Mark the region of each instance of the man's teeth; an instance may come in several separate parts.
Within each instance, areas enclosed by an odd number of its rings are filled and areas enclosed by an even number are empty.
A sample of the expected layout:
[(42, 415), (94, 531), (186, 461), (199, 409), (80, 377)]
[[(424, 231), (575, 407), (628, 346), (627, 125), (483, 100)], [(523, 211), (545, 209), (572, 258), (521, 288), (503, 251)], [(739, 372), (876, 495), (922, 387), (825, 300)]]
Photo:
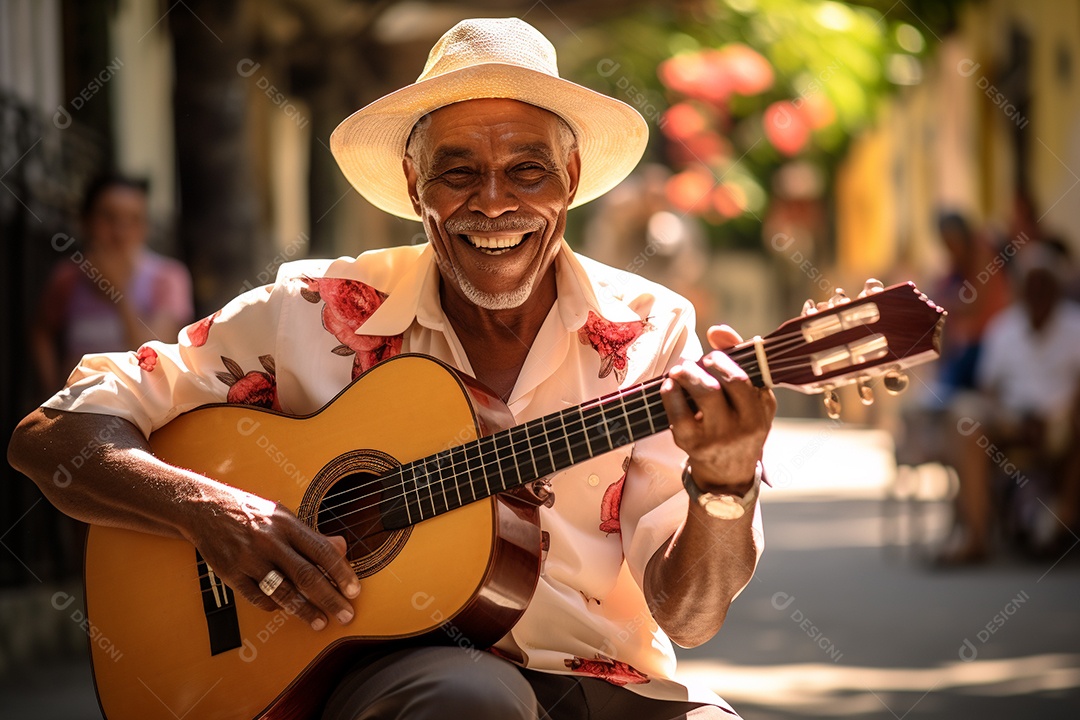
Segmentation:
[(508, 250), (520, 244), (526, 235), (522, 235), (491, 237), (481, 237), (469, 235), (465, 236), (468, 240), (475, 248), (489, 252), (496, 252)]

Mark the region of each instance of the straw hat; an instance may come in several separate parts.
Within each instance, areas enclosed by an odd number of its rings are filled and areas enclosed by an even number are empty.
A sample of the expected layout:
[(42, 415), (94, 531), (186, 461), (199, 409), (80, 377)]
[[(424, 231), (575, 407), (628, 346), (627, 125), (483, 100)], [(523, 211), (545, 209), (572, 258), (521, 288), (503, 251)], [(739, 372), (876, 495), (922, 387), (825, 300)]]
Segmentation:
[(559, 77), (554, 47), (539, 31), (517, 18), (464, 20), (449, 30), (432, 48), (426, 66), (415, 83), (378, 99), (345, 119), (331, 135), (330, 144), (334, 157), (351, 185), (372, 204), (396, 216), (416, 220), (401, 164), (407, 139), (415, 123), (424, 115), (443, 106), (471, 99), (504, 98), (519, 100), (554, 112), (567, 122), (577, 137), (581, 162), (579, 186), (572, 208), (606, 193), (632, 171), (645, 149), (648, 132), (644, 119), (629, 105)]

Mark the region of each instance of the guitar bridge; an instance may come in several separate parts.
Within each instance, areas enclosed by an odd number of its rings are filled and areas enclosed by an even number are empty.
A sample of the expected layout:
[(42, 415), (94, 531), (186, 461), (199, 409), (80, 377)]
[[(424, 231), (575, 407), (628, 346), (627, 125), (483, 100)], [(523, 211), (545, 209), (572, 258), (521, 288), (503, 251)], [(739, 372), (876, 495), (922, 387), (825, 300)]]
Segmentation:
[(242, 644), (235, 604), (235, 593), (216, 574), (196, 549), (197, 570), (210, 644), (211, 655), (216, 655), (232, 649), (239, 648)]

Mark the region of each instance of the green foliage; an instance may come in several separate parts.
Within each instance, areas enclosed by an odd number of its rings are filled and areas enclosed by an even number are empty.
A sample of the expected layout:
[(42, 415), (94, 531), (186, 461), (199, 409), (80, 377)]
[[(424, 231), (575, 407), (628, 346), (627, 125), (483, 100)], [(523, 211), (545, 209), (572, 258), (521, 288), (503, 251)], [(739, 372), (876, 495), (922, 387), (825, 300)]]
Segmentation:
[(920, 82), (921, 60), (937, 36), (903, 5), (881, 8), (822, 0), (701, 0), (664, 7), (652, 6), (577, 33), (583, 41), (561, 49), (565, 65), (584, 84), (635, 106), (653, 126), (649, 154), (675, 171), (667, 191), (674, 205), (711, 223), (713, 239), (720, 244), (760, 247), (761, 222), (767, 211), (775, 172), (793, 159), (813, 165), (829, 188), (835, 167), (851, 137), (873, 122), (881, 99), (899, 86)]

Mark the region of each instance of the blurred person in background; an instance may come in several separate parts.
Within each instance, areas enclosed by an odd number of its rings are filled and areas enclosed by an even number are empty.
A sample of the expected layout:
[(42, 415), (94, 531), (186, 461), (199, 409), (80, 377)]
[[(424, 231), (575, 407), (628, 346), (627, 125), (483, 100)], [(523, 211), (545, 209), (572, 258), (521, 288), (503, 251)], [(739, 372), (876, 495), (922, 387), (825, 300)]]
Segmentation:
[(930, 295), (950, 313), (942, 338), (940, 359), (929, 367), (929, 381), (915, 386), (909, 402), (902, 410), (903, 439), (897, 446), (897, 463), (911, 467), (933, 462), (955, 466), (954, 450), (958, 443), (950, 408), (956, 397), (976, 390), (976, 370), (985, 329), (991, 318), (1009, 304), (1009, 288), (1005, 272), (993, 266), (992, 261), (997, 251), (990, 241), (988, 233), (975, 230), (964, 216), (956, 212), (946, 211), (939, 214), (937, 223), (940, 239), (949, 259), (945, 274), (932, 284)]
[(148, 184), (142, 180), (109, 173), (92, 181), (85, 194), (81, 213), (82, 247), (65, 234), (54, 237), (53, 247), (69, 256), (58, 262), (46, 282), (31, 330), (31, 346), (42, 390), (50, 394), (62, 387), (67, 374), (85, 354), (133, 349), (150, 340), (175, 338), (180, 328), (194, 320), (191, 276), (182, 262), (159, 255), (146, 247), (149, 230), (148, 207)]
[(949, 270), (932, 294), (949, 312), (948, 326), (943, 338), (942, 353), (938, 364), (938, 400), (946, 405), (955, 392), (976, 388), (975, 372), (981, 348), (983, 333), (990, 320), (1009, 303), (1008, 283), (1004, 272), (997, 271), (991, 263), (995, 251), (983, 233), (976, 232), (961, 214), (948, 212), (941, 215), (938, 221), (939, 234), (948, 254)]
[(957, 502), (957, 527), (938, 560), (946, 565), (980, 562), (989, 556), (997, 509), (1006, 509), (1006, 529), (1012, 531), (1026, 549), (1038, 554), (1053, 552), (1076, 523), (1080, 475), (1080, 305), (1064, 298), (1063, 287), (1069, 272), (1068, 258), (1061, 251), (1061, 243), (1039, 242), (1020, 249), (1011, 265), (1017, 288), (1017, 300), (989, 321), (976, 371), (978, 393), (957, 396), (952, 408), (956, 429), (963, 437), (957, 448), (956, 467), (960, 481)]

